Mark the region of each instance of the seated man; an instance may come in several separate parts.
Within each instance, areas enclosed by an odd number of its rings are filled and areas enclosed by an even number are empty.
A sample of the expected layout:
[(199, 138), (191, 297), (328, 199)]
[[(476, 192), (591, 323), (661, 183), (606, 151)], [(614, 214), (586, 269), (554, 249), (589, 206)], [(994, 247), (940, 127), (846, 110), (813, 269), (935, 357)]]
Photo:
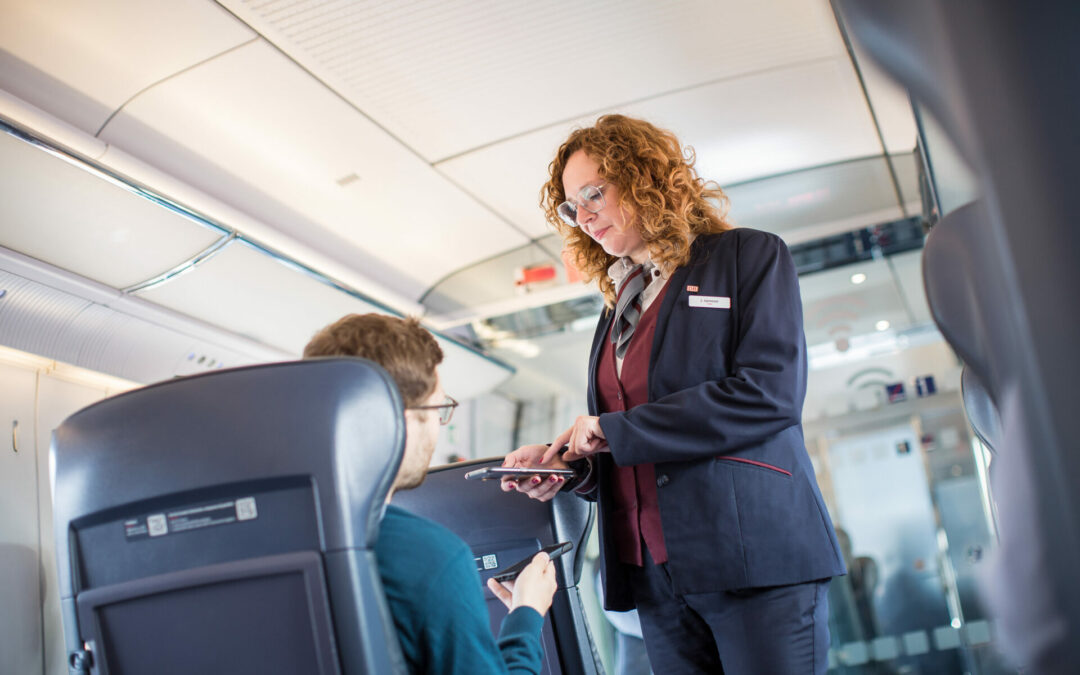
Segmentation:
[[(540, 673), (542, 653), (540, 639), (543, 617), (551, 604), (556, 585), (554, 567), (545, 553), (539, 553), (514, 582), (503, 586), (490, 579), (487, 586), (510, 610), (500, 629), (498, 644), (490, 632), (487, 612), (473, 554), (465, 542), (443, 526), (388, 504), (382, 521), (375, 550), (383, 585), (405, 659), (412, 673)], [(396, 490), (415, 488), (425, 479), (441, 424), (448, 423), (456, 402), (444, 394), (436, 368), (444, 356), (435, 338), (414, 319), (401, 319), (380, 314), (348, 315), (317, 333), (304, 350), (304, 357), (335, 356), (359, 356), (380, 364), (397, 383), (405, 409), (406, 445), (402, 462), (387, 501)]]

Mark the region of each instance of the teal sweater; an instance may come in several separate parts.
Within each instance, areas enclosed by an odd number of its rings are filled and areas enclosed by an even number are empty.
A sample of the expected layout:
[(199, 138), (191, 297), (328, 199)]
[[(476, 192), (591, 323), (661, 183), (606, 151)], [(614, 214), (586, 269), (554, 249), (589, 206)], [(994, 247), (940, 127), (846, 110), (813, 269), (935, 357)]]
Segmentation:
[(402, 651), (411, 673), (476, 675), (492, 673), (539, 674), (543, 652), (539, 640), (544, 618), (532, 608), (522, 607), (511, 612), (502, 623), (497, 643), (491, 634), (482, 586), (473, 555), (466, 543), (443, 526), (388, 504), (381, 526), (375, 550), (384, 589), (396, 627)]

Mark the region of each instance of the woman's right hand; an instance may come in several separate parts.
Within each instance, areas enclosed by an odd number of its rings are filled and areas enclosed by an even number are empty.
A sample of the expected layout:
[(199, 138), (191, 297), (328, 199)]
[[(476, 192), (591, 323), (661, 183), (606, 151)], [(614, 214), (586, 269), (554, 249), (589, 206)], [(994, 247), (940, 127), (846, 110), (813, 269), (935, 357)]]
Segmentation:
[[(500, 483), (503, 491), (518, 491), (540, 501), (549, 501), (561, 490), (565, 483), (565, 478), (557, 476), (551, 476), (545, 479), (538, 476), (534, 476), (518, 480), (510, 478), (503, 478)], [(539, 444), (523, 446), (505, 456), (503, 466), (513, 468), (528, 468), (566, 469), (570, 466), (556, 455), (546, 463), (542, 463), (542, 458), (549, 449), (548, 445)]]
[(501, 583), (490, 577), (487, 584), (492, 593), (511, 611), (522, 606), (532, 607), (543, 617), (550, 607), (557, 584), (554, 565), (546, 553), (539, 551), (514, 581)]

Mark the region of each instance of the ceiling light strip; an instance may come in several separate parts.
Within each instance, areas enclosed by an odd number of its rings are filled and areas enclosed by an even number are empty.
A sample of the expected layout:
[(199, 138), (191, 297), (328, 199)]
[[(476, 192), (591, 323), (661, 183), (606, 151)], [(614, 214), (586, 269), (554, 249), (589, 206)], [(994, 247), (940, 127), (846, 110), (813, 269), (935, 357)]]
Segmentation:
[(163, 196), (125, 176), (114, 172), (101, 164), (70, 149), (43, 138), (7, 119), (0, 115), (0, 131), (29, 144), (72, 166), (87, 172), (119, 188), (157, 204), (205, 228), (226, 236), (234, 232), (229, 228), (225, 227)]
[(223, 250), (227, 245), (239, 236), (235, 231), (230, 233), (216, 241), (208, 247), (188, 260), (184, 261), (173, 268), (159, 275), (121, 290), (126, 294), (130, 294), (150, 289), (158, 286), (182, 275), (192, 270), (211, 259)]

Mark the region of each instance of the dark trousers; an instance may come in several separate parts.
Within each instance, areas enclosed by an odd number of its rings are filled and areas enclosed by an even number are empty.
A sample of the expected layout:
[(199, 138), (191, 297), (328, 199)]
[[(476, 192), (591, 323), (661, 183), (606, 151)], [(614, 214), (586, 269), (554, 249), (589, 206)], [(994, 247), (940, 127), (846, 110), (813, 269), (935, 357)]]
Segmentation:
[(827, 598), (828, 580), (792, 585), (711, 593), (679, 595), (674, 592), (666, 564), (655, 565), (646, 551), (644, 568), (632, 567), (633, 590), (652, 671), (667, 675), (703, 673), (733, 675), (819, 675), (826, 673), (829, 642)]

